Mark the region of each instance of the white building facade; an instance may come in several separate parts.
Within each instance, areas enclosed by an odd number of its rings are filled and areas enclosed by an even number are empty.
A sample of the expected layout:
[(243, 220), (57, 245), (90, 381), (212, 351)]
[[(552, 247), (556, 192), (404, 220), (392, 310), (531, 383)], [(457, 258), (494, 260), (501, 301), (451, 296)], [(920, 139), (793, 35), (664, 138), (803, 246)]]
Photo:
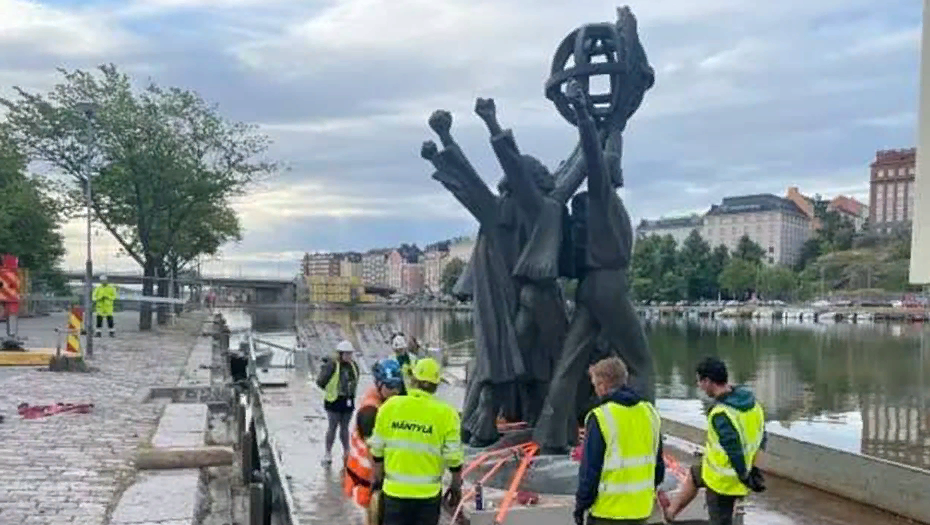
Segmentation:
[(636, 239), (657, 235), (662, 236), (671, 235), (680, 247), (692, 232), (696, 230), (701, 235), (704, 223), (703, 217), (699, 215), (690, 215), (690, 216), (663, 218), (656, 220), (642, 220), (636, 229)]
[(798, 261), (803, 244), (810, 236), (810, 218), (790, 200), (770, 194), (762, 194), (724, 198), (720, 205), (714, 205), (704, 218), (704, 237), (712, 246), (725, 245), (731, 252), (736, 249), (740, 239), (745, 235), (762, 247), (765, 253), (764, 261), (770, 264), (793, 265)]

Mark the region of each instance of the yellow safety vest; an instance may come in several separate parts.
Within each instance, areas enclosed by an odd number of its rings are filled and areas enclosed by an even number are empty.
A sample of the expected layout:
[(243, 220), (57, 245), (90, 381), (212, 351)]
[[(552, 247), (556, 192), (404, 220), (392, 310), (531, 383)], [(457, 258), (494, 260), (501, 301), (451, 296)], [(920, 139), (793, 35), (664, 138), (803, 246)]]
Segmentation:
[(117, 293), (115, 288), (108, 284), (101, 284), (94, 289), (92, 296), (92, 298), (95, 304), (95, 312), (97, 315), (106, 316), (112, 315), (114, 311), (114, 303), (117, 297)]
[[(325, 394), (324, 400), (327, 402), (333, 402), (338, 398), (339, 390), (338, 388), (340, 379), (341, 364), (342, 362), (337, 355), (335, 359), (335, 369), (324, 390)], [(352, 361), (351, 365), (355, 373), (356, 382), (358, 380), (359, 374), (359, 370), (356, 363)]]
[(708, 488), (721, 495), (742, 496), (748, 495), (750, 491), (741, 481), (733, 468), (725, 451), (720, 444), (719, 437), (712, 424), (713, 417), (718, 414), (724, 414), (737, 430), (743, 450), (744, 460), (747, 470), (751, 468), (761, 445), (764, 433), (764, 413), (762, 407), (757, 403), (748, 411), (740, 411), (723, 403), (718, 403), (709, 411), (707, 437), (701, 469), (701, 475)]
[(383, 458), (385, 475), (382, 492), (394, 498), (409, 499), (427, 499), (440, 495), (442, 475), (445, 469), (461, 466), (464, 460), (460, 436), (460, 421), (458, 413), (449, 405), (434, 398), (430, 393), (417, 389), (409, 389), (407, 396), (393, 396), (386, 401), (377, 412), (375, 427), (368, 444), (373, 458)]
[(655, 494), (655, 469), (660, 437), (660, 415), (650, 402), (642, 401), (630, 407), (613, 402), (608, 402), (593, 409), (587, 417), (595, 416), (605, 442), (605, 455), (596, 499), (589, 511), (592, 517), (614, 520), (637, 520), (649, 517), (652, 513)]

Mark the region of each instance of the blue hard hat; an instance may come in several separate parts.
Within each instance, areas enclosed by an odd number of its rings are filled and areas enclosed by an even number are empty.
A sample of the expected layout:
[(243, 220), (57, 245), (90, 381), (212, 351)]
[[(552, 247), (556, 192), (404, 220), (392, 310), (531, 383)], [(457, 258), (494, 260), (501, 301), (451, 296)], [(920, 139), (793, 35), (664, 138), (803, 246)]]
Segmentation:
[(389, 388), (395, 388), (399, 389), (403, 387), (403, 379), (401, 367), (397, 360), (392, 358), (386, 358), (377, 362), (373, 368), (373, 374), (376, 384), (383, 385)]

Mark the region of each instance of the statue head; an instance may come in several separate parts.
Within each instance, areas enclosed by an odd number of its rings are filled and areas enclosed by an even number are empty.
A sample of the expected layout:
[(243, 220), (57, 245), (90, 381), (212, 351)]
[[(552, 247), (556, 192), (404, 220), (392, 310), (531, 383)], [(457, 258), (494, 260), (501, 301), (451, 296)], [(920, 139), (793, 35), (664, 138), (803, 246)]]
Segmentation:
[[(529, 174), (543, 194), (549, 194), (555, 188), (555, 179), (546, 166), (534, 156), (524, 154), (522, 157), (522, 165), (524, 170)], [(497, 188), (500, 196), (509, 196), (511, 189), (506, 176), (499, 181)]]

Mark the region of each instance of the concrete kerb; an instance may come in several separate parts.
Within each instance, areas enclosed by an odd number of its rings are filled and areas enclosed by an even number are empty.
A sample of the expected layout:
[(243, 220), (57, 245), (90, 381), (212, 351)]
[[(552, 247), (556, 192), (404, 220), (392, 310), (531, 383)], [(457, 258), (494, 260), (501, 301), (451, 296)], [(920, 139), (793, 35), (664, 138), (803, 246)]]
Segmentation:
[[(764, 459), (760, 468), (766, 473), (786, 479), (923, 523), (930, 523), (930, 500), (927, 496), (927, 488), (930, 484), (930, 472), (881, 459), (829, 448), (775, 434), (769, 433)], [(664, 433), (694, 444), (703, 443), (706, 435), (705, 429), (663, 417), (662, 428)]]
[[(195, 524), (200, 521), (209, 505), (205, 482), (200, 469), (182, 469), (169, 471), (152, 471), (139, 473), (119, 499), (109, 521), (110, 525)], [(173, 404), (169, 402), (165, 407), (151, 440), (153, 448), (180, 448), (201, 446), (205, 444), (208, 428), (208, 406), (204, 404)], [(212, 346), (209, 338), (201, 335), (192, 347), (185, 366), (177, 381), (177, 386), (209, 386), (212, 361)], [(202, 334), (210, 322), (198, 328), (198, 333)]]

